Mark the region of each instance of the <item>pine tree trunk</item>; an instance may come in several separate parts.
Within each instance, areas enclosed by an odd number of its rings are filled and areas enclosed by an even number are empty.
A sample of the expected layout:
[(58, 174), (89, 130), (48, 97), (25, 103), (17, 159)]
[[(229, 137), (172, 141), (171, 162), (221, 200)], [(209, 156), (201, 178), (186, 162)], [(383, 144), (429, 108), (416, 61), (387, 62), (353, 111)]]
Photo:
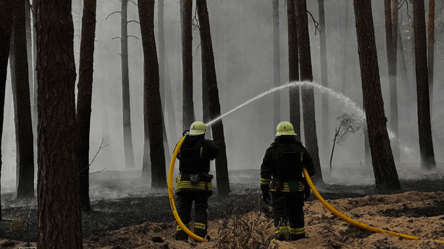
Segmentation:
[(386, 124), (387, 120), (385, 116), (381, 88), (375, 40), (373, 20), (371, 6), (371, 1), (354, 0), (354, 5), (356, 29), (361, 75), (364, 104), (370, 146), (372, 157), (373, 170), (375, 175), (375, 184), (376, 190), (396, 190), (400, 189), (400, 185), (390, 145)]
[(182, 20), (182, 56), (183, 78), (183, 124), (182, 126), (183, 130), (188, 130), (190, 126), (194, 121), (195, 117), (194, 116), (193, 91), (193, 78), (192, 37), (192, 8), (193, 0), (182, 0), (183, 7)]
[(37, 15), (37, 41), (38, 53), (37, 60), (38, 82), (38, 125), (39, 129), (38, 138), (39, 158), (38, 177), (38, 238), (37, 243), (39, 249), (62, 248), (79, 249), (83, 248), (82, 239), (82, 229), (76, 158), (75, 152), (76, 140), (75, 97), (75, 80), (76, 76), (73, 45), (74, 29), (71, 11), (71, 1), (37, 0), (35, 5)]
[(428, 59), (427, 65), (428, 73), (428, 78), (430, 105), (430, 111), (432, 114), (433, 106), (433, 89), (434, 81), (433, 83), (434, 69), (434, 43), (435, 15), (435, 0), (429, 0), (429, 6), (428, 27), (428, 31), (427, 29), (428, 37), (427, 49)]
[[(326, 43), (325, 15), (324, 10), (324, 0), (318, 0), (319, 8), (319, 23), (321, 31), (320, 34), (320, 49), (321, 71), (321, 84), (325, 87), (329, 87), (328, 78), (327, 58)], [(324, 159), (328, 157), (328, 151), (330, 151), (330, 135), (329, 131), (330, 127), (329, 118), (329, 97), (327, 93), (322, 93), (321, 97), (322, 97), (321, 101), (322, 109), (322, 119), (323, 149), (323, 154)]]
[(14, 102), (16, 137), (16, 143), (17, 147), (16, 152), (18, 173), (17, 196), (18, 199), (34, 197), (34, 150), (33, 139), (30, 100), (28, 62), (26, 43), (25, 0), (19, 0), (14, 3), (13, 11), (14, 13), (13, 23), (12, 42), (11, 51), (13, 63), (11, 63), (11, 68), (15, 75), (15, 81), (12, 86)]
[(91, 110), (92, 99), (93, 79), (95, 39), (96, 19), (96, 0), (85, 0), (83, 12), (82, 29), (80, 51), (78, 88), (77, 113), (76, 119), (77, 123), (77, 151), (76, 149), (79, 177), (79, 190), (81, 205), (81, 210), (86, 211), (91, 211), (89, 192), (89, 162), (90, 140)]
[[(159, 70), (154, 30), (154, 1), (150, 0), (139, 0), (138, 5), (143, 47), (144, 61), (144, 116), (145, 148), (148, 146), (147, 141), (149, 141), (151, 168), (151, 187), (164, 189), (167, 188), (165, 162), (165, 154), (163, 144), (162, 121), (163, 118), (159, 85)], [(148, 161), (145, 157), (148, 155), (144, 154), (144, 162), (143, 169), (150, 167), (144, 163)]]
[[(163, 117), (165, 114), (166, 99), (165, 88), (165, 46), (164, 23), (164, 0), (158, 0), (158, 30), (159, 64), (159, 77), (160, 91), (162, 111)], [(164, 147), (166, 154), (166, 160), (169, 161), (169, 156), (170, 154), (169, 149), (168, 136), (166, 132), (165, 121), (165, 116), (162, 121), (163, 131), (163, 141)]]
[[(278, 87), (280, 84), (280, 51), (279, 36), (280, 38), (279, 31), (279, 0), (272, 0), (273, 12), (273, 84), (274, 87)], [(275, 128), (280, 121), (280, 92), (278, 91), (273, 94), (273, 132)]]
[(168, 116), (169, 138), (170, 144), (174, 145), (177, 140), (178, 142), (176, 123), (176, 119), (174, 107), (173, 95), (171, 87), (170, 73), (172, 73), (169, 67), (168, 60), (166, 60), (165, 75), (165, 85), (166, 107)]
[(343, 2), (345, 2), (345, 10), (344, 23), (341, 40), (341, 71), (341, 78), (340, 83), (341, 89), (341, 93), (346, 94), (347, 84), (347, 72), (348, 60), (347, 56), (348, 52), (348, 45), (347, 47), (349, 33), (349, 29), (348, 25), (349, 21), (349, 0)]
[[(203, 59), (205, 67), (208, 92), (210, 118), (213, 120), (221, 115), (219, 96), (213, 51), (210, 28), (209, 17), (206, 0), (196, 0), (196, 4), (198, 12), (200, 27), (201, 49), (203, 55)], [(229, 195), (230, 191), (228, 172), (228, 167), (224, 132), (222, 119), (211, 125), (211, 127), (214, 140), (220, 148), (220, 153), (216, 160), (216, 178), (218, 195), (223, 196)]]
[(388, 68), (389, 78), (390, 100), (390, 116), (389, 120), (390, 128), (393, 133), (395, 137), (392, 141), (392, 148), (394, 160), (398, 163), (400, 160), (400, 153), (398, 141), (398, 115), (397, 96), (396, 73), (397, 75), (396, 60), (396, 51), (394, 45), (394, 40), (392, 20), (392, 15), (391, 0), (384, 0), (385, 20), (386, 49), (387, 53)]
[[(296, 17), (295, 0), (288, 0), (287, 5), (288, 36), (288, 66), (289, 78), (290, 82), (299, 81), (298, 39), (298, 32), (296, 22)], [(299, 94), (300, 96), (300, 86), (294, 86), (290, 88), (289, 92), (290, 108), (290, 122), (293, 126), (294, 131), (296, 134), (296, 139), (300, 141), (301, 139), (301, 108)]]
[[(312, 86), (301, 86), (302, 92), (303, 117), (305, 144), (307, 149), (312, 157), (316, 172), (315, 177), (315, 184), (324, 185), (320, 164), (316, 128), (315, 111), (314, 90)], [(296, 18), (298, 29), (299, 55), (300, 63), (300, 72), (301, 80), (312, 82), (313, 80), (310, 47), (310, 43), (308, 25), (308, 21), (306, 5), (306, 0), (296, 0)]]
[(421, 166), (425, 169), (431, 169), (436, 168), (436, 165), (433, 147), (430, 117), (430, 109), (429, 88), (428, 81), (427, 58), (427, 51), (426, 34), (425, 21), (424, 0), (413, 0), (413, 16), (414, 26), (415, 48), (416, 86), (417, 84), (417, 108), (418, 122), (419, 142), (421, 161)]
[(129, 81), (128, 54), (128, 44), (127, 21), (127, 14), (128, 0), (122, 0), (121, 3), (121, 58), (122, 80), (122, 102), (123, 124), (123, 134), (125, 157), (125, 163), (127, 169), (135, 169), (134, 160), (134, 156), (132, 139), (131, 116)]
[[(10, 46), (11, 35), (12, 31), (13, 19), (12, 11), (5, 11), (3, 10), (11, 10), (13, 5), (14, 0), (8, 0), (4, 1), (0, 1), (0, 10), (5, 12), (0, 17), (0, 124), (2, 128), (0, 131), (0, 141), (2, 141), (3, 133), (4, 122), (5, 92), (7, 76), (7, 69), (8, 61)], [(1, 185), (1, 169), (2, 171), (1, 150), (0, 152), (0, 187)], [(0, 201), (0, 220), (2, 220), (1, 203)], [(0, 189), (0, 200), (1, 198), (1, 187)]]
[[(407, 110), (411, 110), (411, 109), (413, 105), (411, 100), (415, 97), (414, 96), (410, 81), (408, 76), (405, 58), (404, 53), (404, 48), (399, 26), (398, 26), (397, 30), (397, 34), (398, 40), (397, 44), (399, 60), (398, 60), (400, 72), (401, 80), (403, 82), (402, 87), (404, 90), (405, 107)], [(408, 120), (410, 120), (410, 116), (411, 111), (408, 111)], [(402, 24), (402, 19), (400, 21)]]
[[(288, 46), (289, 50), (288, 54), (289, 66), (289, 82), (299, 81), (299, 73), (298, 50), (298, 45), (297, 30), (296, 19), (295, 0), (288, 0), (287, 5), (287, 11), (288, 33)], [(300, 103), (300, 86), (294, 86), (290, 88), (289, 92), (290, 116), (290, 123), (293, 125), (297, 140), (301, 141), (301, 125), (300, 118), (301, 120)]]

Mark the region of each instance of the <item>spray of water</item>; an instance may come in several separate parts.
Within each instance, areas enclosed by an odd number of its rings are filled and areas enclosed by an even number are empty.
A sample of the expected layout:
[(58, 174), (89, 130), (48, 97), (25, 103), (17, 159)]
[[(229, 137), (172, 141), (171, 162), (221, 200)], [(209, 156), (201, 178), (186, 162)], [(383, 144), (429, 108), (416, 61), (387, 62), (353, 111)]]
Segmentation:
[[(365, 113), (363, 109), (358, 106), (356, 102), (353, 101), (349, 98), (341, 93), (336, 92), (329, 88), (323, 86), (316, 82), (302, 81), (294, 81), (278, 87), (273, 88), (265, 92), (260, 94), (241, 104), (229, 111), (225, 113), (219, 117), (212, 120), (206, 124), (207, 126), (211, 125), (220, 120), (228, 115), (249, 104), (267, 95), (280, 90), (291, 87), (304, 86), (310, 86), (318, 89), (321, 93), (325, 93), (339, 100), (343, 104), (347, 107), (355, 111), (360, 118), (365, 122)], [(412, 149), (400, 143), (402, 142), (398, 140), (401, 150), (405, 152), (407, 155), (411, 154)], [(396, 139), (395, 133), (388, 129), (387, 129), (390, 140)]]
[(315, 82), (303, 81), (294, 81), (278, 87), (273, 88), (252, 98), (229, 111), (219, 117), (212, 120), (206, 124), (207, 126), (213, 124), (228, 115), (249, 104), (267, 95), (280, 90), (291, 87), (304, 86), (311, 86), (319, 89), (321, 93), (326, 93), (338, 99), (346, 106), (356, 111), (360, 117), (365, 118), (365, 113), (356, 103), (346, 96), (340, 93), (338, 93), (329, 88), (323, 86)]

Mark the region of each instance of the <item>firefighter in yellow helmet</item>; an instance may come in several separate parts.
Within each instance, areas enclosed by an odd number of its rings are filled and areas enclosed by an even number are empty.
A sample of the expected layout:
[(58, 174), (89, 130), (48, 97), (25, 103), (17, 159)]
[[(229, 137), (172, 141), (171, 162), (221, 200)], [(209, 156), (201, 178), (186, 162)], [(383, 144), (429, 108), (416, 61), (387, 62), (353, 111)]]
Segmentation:
[(304, 202), (310, 195), (310, 190), (308, 185), (303, 176), (302, 168), (305, 167), (312, 179), (315, 171), (312, 159), (306, 148), (296, 138), (293, 126), (290, 122), (283, 121), (279, 123), (277, 127), (275, 140), (266, 151), (261, 167), (261, 175), (260, 182), (263, 201), (268, 204), (270, 201), (270, 191), (273, 210), (274, 224), (276, 228), (275, 234), (275, 238), (279, 240), (296, 240), (305, 238), (304, 219), (304, 215), (303, 210)]
[[(208, 199), (212, 194), (212, 186), (211, 181), (213, 176), (209, 174), (210, 168), (210, 161), (215, 159), (221, 150), (213, 141), (205, 139), (206, 126), (203, 122), (197, 121), (191, 124), (189, 132), (184, 141), (181, 147), (178, 155), (179, 163), (179, 175), (176, 181), (176, 192), (178, 203), (177, 210), (180, 218), (187, 227), (191, 219), (191, 212), (193, 200), (195, 204), (194, 233), (200, 237), (205, 238), (207, 234), (207, 223)], [(188, 235), (177, 225), (175, 240), (188, 240)]]

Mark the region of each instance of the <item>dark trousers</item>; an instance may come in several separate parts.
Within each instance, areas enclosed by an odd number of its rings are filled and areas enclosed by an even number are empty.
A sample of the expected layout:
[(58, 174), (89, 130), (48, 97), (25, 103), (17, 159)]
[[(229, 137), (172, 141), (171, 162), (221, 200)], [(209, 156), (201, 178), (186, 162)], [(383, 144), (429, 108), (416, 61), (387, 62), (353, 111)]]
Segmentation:
[(276, 233), (285, 234), (286, 237), (294, 240), (305, 237), (304, 220), (304, 215), (303, 211), (304, 201), (302, 192), (271, 192), (272, 196), (273, 206), (273, 210), (274, 224), (276, 228)]
[[(191, 219), (191, 211), (193, 202), (194, 200), (195, 206), (194, 229), (194, 233), (199, 236), (203, 238), (207, 235), (207, 224), (208, 212), (207, 214), (208, 206), (208, 197), (205, 193), (205, 191), (188, 191), (184, 190), (177, 194), (177, 200), (178, 202), (177, 211), (182, 222), (188, 227)], [(183, 238), (188, 238), (188, 236), (178, 225), (176, 232), (176, 237)]]

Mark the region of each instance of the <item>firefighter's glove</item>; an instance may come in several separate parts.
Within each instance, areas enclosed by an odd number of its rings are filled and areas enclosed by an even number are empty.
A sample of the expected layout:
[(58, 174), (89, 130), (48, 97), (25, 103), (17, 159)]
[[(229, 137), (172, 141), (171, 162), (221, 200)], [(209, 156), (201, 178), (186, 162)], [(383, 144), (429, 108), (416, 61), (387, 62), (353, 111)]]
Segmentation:
[(264, 202), (264, 203), (269, 204), (270, 202), (270, 191), (269, 193), (270, 187), (267, 185), (261, 184), (262, 195), (261, 198)]
[(305, 201), (308, 200), (311, 194), (311, 191), (308, 183), (305, 178), (303, 178), (304, 190), (304, 199)]

